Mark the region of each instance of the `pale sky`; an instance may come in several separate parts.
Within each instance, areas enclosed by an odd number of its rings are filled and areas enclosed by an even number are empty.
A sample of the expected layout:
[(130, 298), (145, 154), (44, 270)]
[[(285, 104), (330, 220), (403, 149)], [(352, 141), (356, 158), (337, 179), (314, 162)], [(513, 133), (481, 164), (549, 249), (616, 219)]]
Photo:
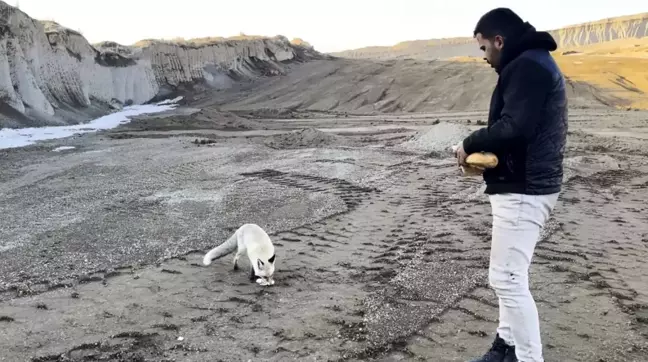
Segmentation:
[(461, 36), (471, 36), (475, 23), (483, 13), (493, 8), (502, 6), (509, 7), (537, 28), (544, 30), (610, 17), (648, 12), (648, 0), (518, 0), (514, 1), (426, 0), (240, 0), (3, 0), (14, 6), (18, 1), (20, 8), (32, 17), (43, 20), (53, 20), (69, 28), (81, 31), (91, 43), (108, 40), (128, 45), (145, 38), (169, 39), (175, 37), (189, 38), (211, 36), (230, 36), (240, 34), (273, 36), (280, 34), (290, 38), (299, 37), (311, 43), (318, 51), (329, 52), (374, 45), (392, 45), (400, 41)]

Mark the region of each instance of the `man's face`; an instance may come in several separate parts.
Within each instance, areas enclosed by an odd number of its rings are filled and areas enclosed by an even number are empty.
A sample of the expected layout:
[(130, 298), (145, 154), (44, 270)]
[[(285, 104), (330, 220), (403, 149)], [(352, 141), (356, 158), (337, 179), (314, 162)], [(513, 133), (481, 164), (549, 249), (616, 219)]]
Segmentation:
[(477, 33), (475, 37), (478, 43), (480, 48), (484, 53), (484, 58), (491, 67), (492, 68), (496, 68), (499, 64), (501, 55), (501, 51), (503, 47), (504, 43), (502, 37), (498, 35), (491, 40), (484, 38), (481, 33)]

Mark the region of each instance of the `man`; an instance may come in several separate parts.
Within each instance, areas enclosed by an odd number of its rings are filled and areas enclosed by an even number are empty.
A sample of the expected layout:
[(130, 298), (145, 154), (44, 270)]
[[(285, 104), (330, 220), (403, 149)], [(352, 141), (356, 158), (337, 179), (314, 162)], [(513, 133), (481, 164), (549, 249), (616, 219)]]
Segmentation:
[(563, 173), (562, 164), (567, 132), (567, 103), (564, 78), (550, 54), (558, 46), (549, 33), (538, 31), (508, 8), (497, 8), (483, 15), (474, 31), (474, 35), (487, 61), (499, 76), (491, 101), (487, 127), (476, 131), (466, 138), (456, 152), (458, 163), (465, 166), (466, 155), (477, 152), (494, 152), (499, 160), (497, 168), (486, 170), (483, 174), (492, 209), (493, 218), (489, 273), (489, 283), (499, 297), (499, 325), (496, 338), (488, 352), (472, 362), (534, 362), (543, 361), (538, 313), (528, 285), (528, 270), (540, 232), (554, 207), (561, 189)]

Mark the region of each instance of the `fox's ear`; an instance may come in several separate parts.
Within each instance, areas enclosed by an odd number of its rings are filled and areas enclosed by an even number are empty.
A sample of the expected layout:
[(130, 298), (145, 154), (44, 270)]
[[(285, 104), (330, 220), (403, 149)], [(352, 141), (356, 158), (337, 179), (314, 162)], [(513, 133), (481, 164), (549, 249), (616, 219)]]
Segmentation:
[(273, 256), (267, 260), (271, 263), (274, 263), (276, 255), (274, 253)]
[(262, 268), (264, 264), (263, 261), (262, 261), (259, 259), (257, 259), (257, 262), (258, 268)]

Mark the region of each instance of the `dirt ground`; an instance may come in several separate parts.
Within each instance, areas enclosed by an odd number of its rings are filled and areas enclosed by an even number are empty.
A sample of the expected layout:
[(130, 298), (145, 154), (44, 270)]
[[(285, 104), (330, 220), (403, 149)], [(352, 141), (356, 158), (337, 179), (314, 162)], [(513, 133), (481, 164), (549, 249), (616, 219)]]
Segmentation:
[[(367, 114), (413, 112), (435, 112), (482, 111), (487, 109), (497, 76), (489, 66), (481, 62), (405, 59), (379, 61), (351, 59), (322, 59), (301, 64), (288, 66), (289, 75), (269, 78), (243, 86), (211, 93), (202, 93), (198, 103), (205, 106), (217, 105), (227, 110), (258, 112), (262, 108), (271, 109), (282, 108), (288, 110), (324, 111), (353, 114)], [(634, 98), (646, 98), (642, 95), (606, 81), (586, 83), (582, 80), (592, 81), (591, 73), (597, 72), (616, 80), (619, 76), (610, 74), (612, 67), (619, 67), (618, 63), (604, 63), (596, 68), (588, 62), (586, 68), (575, 66), (565, 67), (572, 72), (567, 73), (569, 104), (575, 108), (605, 109), (609, 106), (632, 107)], [(633, 67), (623, 69), (628, 80), (638, 84), (645, 74), (648, 59), (633, 59)], [(562, 64), (567, 57), (557, 57)], [(627, 75), (631, 70), (636, 76)]]
[[(452, 156), (444, 150), (487, 117), (483, 112), (423, 113), (404, 115), (347, 116), (318, 112), (276, 112), (272, 119), (253, 114), (229, 113), (208, 107), (202, 110), (185, 108), (171, 114), (146, 117), (111, 131), (46, 142), (25, 148), (0, 150), (0, 361), (465, 361), (486, 351), (493, 338), (497, 319), (496, 299), (486, 283), (490, 227), (490, 208), (479, 178), (460, 177)], [(531, 270), (531, 286), (539, 307), (546, 361), (644, 361), (648, 359), (648, 162), (644, 139), (648, 138), (648, 111), (572, 110), (564, 191), (539, 244)], [(242, 223), (256, 222), (270, 232), (277, 248), (276, 285), (267, 288), (248, 282), (246, 270), (233, 272), (229, 257), (207, 267), (201, 265), (202, 254), (225, 239)], [(188, 128), (188, 117), (203, 117)], [(75, 147), (54, 153), (57, 146)]]
[[(454, 39), (444, 45), (438, 42), (422, 40), (400, 43), (392, 47), (376, 47), (352, 50), (334, 54), (347, 58), (346, 65), (331, 73), (332, 77), (319, 80), (319, 71), (309, 70), (313, 82), (295, 85), (302, 90), (291, 98), (311, 105), (307, 97), (315, 92), (320, 98), (312, 98), (315, 105), (329, 104), (335, 108), (347, 109), (360, 104), (360, 108), (373, 105), (361, 102), (372, 98), (364, 95), (385, 93), (388, 103), (376, 106), (418, 111), (441, 110), (458, 110), (464, 107), (474, 107), (489, 99), (489, 92), (484, 92), (484, 84), (493, 84), (495, 76), (484, 64), (483, 55), (474, 40), (469, 41)], [(648, 72), (648, 38), (637, 34), (627, 38), (586, 45), (573, 45), (573, 43), (588, 38), (601, 40), (605, 30), (596, 26), (586, 27), (589, 34), (567, 39), (572, 45), (559, 47), (552, 55), (566, 76), (569, 86), (569, 95), (572, 106), (589, 108), (598, 103), (633, 108), (648, 109)], [(332, 100), (320, 84), (329, 85), (328, 79), (341, 94), (339, 99)], [(362, 86), (354, 88), (352, 83), (339, 81), (352, 68), (353, 79)], [(288, 85), (274, 90), (279, 94), (271, 96), (282, 100), (282, 95), (295, 84)], [(422, 77), (418, 71), (422, 68), (428, 68)], [(615, 26), (608, 23), (602, 26), (608, 29)], [(376, 83), (370, 88), (366, 87), (367, 83)], [(454, 60), (454, 62), (440, 61), (436, 59)], [(372, 68), (365, 66), (363, 62), (372, 64)], [(481, 70), (475, 69), (477, 64), (482, 65)], [(307, 90), (309, 84), (317, 85)], [(381, 81), (375, 82), (373, 75)], [(408, 90), (416, 91), (406, 95)]]

